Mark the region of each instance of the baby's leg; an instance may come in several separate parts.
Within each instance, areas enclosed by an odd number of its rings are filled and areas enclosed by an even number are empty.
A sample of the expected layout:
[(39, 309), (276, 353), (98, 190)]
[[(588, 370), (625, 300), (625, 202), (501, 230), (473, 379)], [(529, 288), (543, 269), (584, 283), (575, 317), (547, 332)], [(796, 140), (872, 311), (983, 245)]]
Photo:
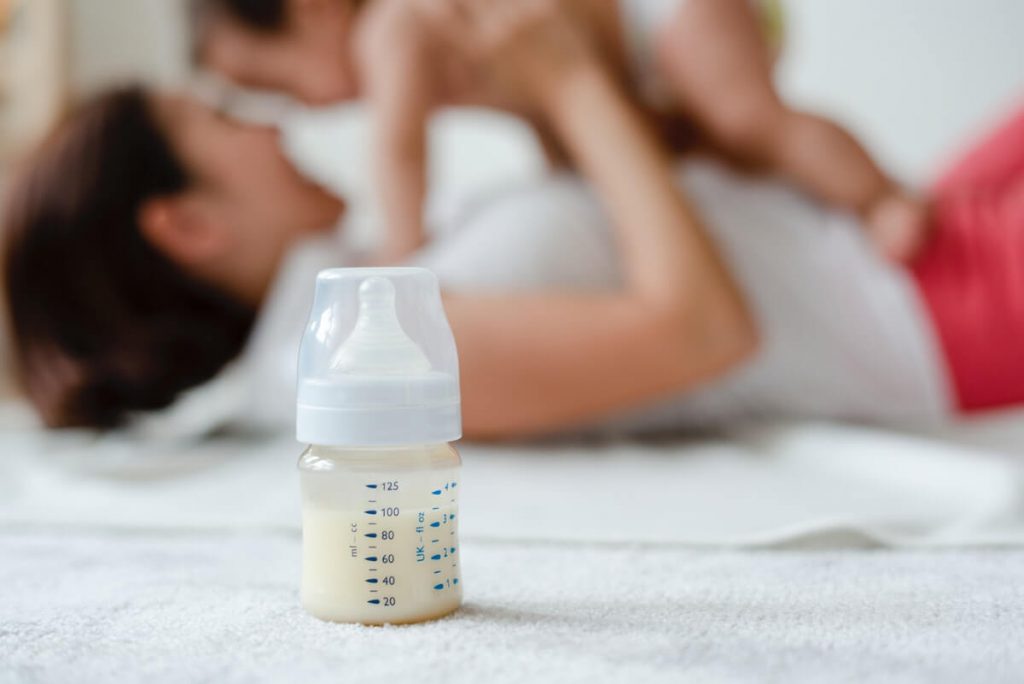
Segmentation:
[(889, 190), (891, 184), (858, 143), (847, 132), (826, 119), (790, 109), (778, 96), (772, 80), (773, 57), (756, 13), (749, 0), (685, 0), (658, 39), (658, 63), (674, 95), (723, 151), (741, 160), (787, 176), (823, 200), (859, 212), (867, 212), (873, 202)]
[(658, 65), (676, 99), (724, 152), (740, 160), (788, 177), (820, 199), (861, 214), (880, 252), (898, 261), (911, 257), (924, 238), (924, 212), (917, 201), (904, 194), (891, 182), (850, 134), (826, 118), (793, 110), (782, 101), (775, 89), (772, 76), (773, 58), (756, 13), (748, 0), (685, 0), (658, 38)]

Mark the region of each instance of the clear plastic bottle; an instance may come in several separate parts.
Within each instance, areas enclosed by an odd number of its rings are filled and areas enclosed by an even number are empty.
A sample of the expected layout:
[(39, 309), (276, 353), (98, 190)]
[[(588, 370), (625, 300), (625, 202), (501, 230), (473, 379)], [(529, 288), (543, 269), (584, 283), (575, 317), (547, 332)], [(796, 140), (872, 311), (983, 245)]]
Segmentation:
[(437, 618), (457, 610), (462, 600), (458, 534), (459, 454), (449, 443), (460, 437), (457, 353), (441, 304), (436, 277), (423, 269), (335, 269), (320, 274), (310, 323), (300, 352), (297, 436), (311, 445), (299, 460), (303, 502), (303, 547), (302, 604), (308, 612), (324, 620), (370, 624), (401, 624)]

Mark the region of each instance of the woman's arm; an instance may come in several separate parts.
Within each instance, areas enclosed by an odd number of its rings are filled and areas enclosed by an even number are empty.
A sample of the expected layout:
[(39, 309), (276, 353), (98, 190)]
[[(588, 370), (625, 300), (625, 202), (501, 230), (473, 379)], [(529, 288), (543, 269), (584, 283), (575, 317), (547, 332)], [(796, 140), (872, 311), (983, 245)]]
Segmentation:
[(373, 170), (378, 204), (383, 214), (385, 231), (380, 260), (387, 262), (399, 261), (421, 246), (425, 238), (423, 215), (426, 194), (427, 134), (428, 119), (436, 99), (432, 66), (423, 32), (408, 15), (403, 15), (396, 3), (382, 5), (363, 30), (358, 51), (361, 73), (366, 82), (366, 91), (374, 122), (373, 141)]
[[(507, 437), (541, 433), (593, 420), (610, 412), (691, 388), (726, 371), (752, 352), (756, 344), (755, 327), (741, 293), (674, 182), (668, 161), (611, 79), (586, 49), (575, 49), (572, 36), (541, 4), (525, 1), (515, 4), (507, 34), (488, 24), (488, 52), (502, 75), (513, 75), (544, 112), (579, 167), (598, 190), (615, 225), (626, 280), (620, 292), (591, 294), (558, 292), (529, 295), (483, 297), (449, 295), (445, 304), (458, 342), (462, 364), (465, 430), (470, 437)], [(478, 22), (498, 22), (506, 4), (485, 2), (469, 4), (479, 9)], [(541, 8), (529, 15), (521, 8), (536, 5)], [(467, 30), (485, 32), (479, 24)]]

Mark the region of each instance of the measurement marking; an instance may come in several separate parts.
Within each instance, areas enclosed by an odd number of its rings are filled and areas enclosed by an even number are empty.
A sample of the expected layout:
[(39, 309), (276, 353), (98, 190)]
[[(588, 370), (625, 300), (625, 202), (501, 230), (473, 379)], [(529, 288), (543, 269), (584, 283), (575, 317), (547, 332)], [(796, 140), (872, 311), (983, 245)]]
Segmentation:
[(377, 572), (377, 569), (375, 568), (368, 568), (369, 572)]
[(367, 500), (368, 503), (377, 503), (377, 500)]
[(459, 579), (458, 578), (454, 578), (453, 580), (453, 584), (457, 584), (459, 583)]
[(381, 603), (380, 599), (372, 599), (367, 601), (370, 604), (377, 605)]
[(431, 510), (439, 510), (439, 507), (435, 506), (431, 508), (433, 509)]
[(376, 578), (369, 578), (365, 580), (367, 581), (365, 582), (372, 584), (377, 584), (379, 580)]
[(430, 524), (430, 527), (435, 528), (436, 528), (440, 527), (441, 523), (439, 522), (434, 522)]
[(433, 574), (441, 574), (442, 571), (440, 570), (437, 570), (433, 571)]
[(376, 484), (366, 484), (366, 488), (371, 489), (377, 489), (378, 485)]
[(365, 533), (364, 536), (368, 538), (377, 538), (378, 535), (375, 533)]
[(440, 496), (442, 494), (442, 490), (441, 489), (437, 489), (437, 490), (432, 491), (432, 494), (436, 496)]
[(367, 523), (370, 526), (376, 526), (377, 524), (377, 523), (372, 521)]
[(440, 554), (436, 554), (432, 556), (431, 555), (431, 560), (439, 560), (441, 559), (441, 555)]
[(378, 560), (377, 556), (367, 556), (365, 560), (369, 562), (375, 562)]
[(377, 512), (378, 511), (370, 509), (372, 510), (368, 510), (364, 511), (365, 514), (373, 516), (377, 514)]
[(440, 583), (434, 586), (435, 591), (436, 590), (442, 590), (444, 587), (443, 583)]
[(369, 545), (368, 548), (371, 549), (375, 549), (378, 547), (375, 545)]
[(438, 539), (434, 539), (430, 541), (433, 543), (439, 543), (440, 540)]
[(370, 590), (370, 593), (379, 593), (378, 590), (374, 589)]

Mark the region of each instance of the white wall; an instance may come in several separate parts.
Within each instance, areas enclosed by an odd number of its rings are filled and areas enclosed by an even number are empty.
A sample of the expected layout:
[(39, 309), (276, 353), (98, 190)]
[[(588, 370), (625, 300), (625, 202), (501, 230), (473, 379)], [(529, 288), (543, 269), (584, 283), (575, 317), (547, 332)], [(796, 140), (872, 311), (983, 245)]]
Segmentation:
[(972, 133), (1003, 114), (1015, 103), (1024, 103), (1024, 0), (787, 0), (790, 16), (790, 36), (780, 74), (782, 89), (796, 100), (815, 105), (839, 116), (862, 135), (879, 157), (904, 176), (915, 178), (930, 177), (937, 165)]
[(110, 84), (139, 79), (158, 84), (170, 84), (181, 80), (187, 72), (187, 44), (183, 8), (186, 0), (68, 0), (71, 11), (71, 84), (74, 95), (85, 95)]
[(18, 155), (42, 137), (63, 111), (66, 96), (67, 18), (62, 0), (34, 0), (16, 7), (0, 43), (0, 152), (0, 174), (7, 159)]

